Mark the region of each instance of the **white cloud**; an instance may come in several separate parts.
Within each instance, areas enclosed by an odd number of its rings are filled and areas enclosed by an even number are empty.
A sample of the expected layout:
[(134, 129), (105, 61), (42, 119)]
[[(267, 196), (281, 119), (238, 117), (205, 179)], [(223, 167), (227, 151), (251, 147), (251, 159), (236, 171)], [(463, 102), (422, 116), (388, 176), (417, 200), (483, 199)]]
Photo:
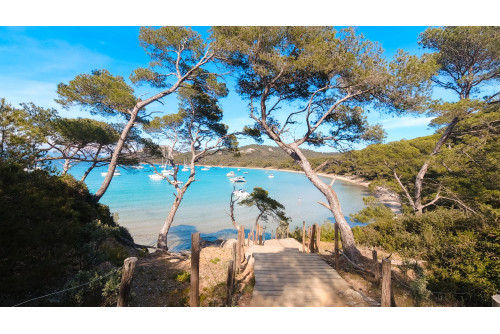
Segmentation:
[(113, 61), (107, 56), (91, 50), (80, 44), (72, 44), (63, 40), (51, 39), (37, 40), (26, 36), (21, 33), (13, 32), (10, 29), (10, 34), (5, 34), (0, 42), (0, 53), (2, 56), (2, 61), (0, 64), (1, 81), (5, 80), (4, 75), (21, 77), (33, 79), (39, 79), (42, 74), (50, 79), (51, 77), (64, 75), (70, 72), (80, 73), (95, 68), (104, 68)]
[(391, 129), (407, 128), (416, 127), (427, 126), (434, 117), (417, 118), (409, 117), (401, 117), (399, 118), (394, 118), (382, 120), (381, 123), (384, 129), (388, 130)]

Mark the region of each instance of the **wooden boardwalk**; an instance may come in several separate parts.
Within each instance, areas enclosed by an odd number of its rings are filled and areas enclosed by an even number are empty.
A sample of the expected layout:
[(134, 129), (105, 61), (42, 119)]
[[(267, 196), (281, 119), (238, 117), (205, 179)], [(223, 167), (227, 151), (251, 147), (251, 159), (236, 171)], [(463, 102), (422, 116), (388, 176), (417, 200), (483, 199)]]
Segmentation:
[(300, 252), (302, 245), (294, 239), (267, 240), (263, 246), (255, 245), (250, 246), (246, 253), (247, 256), (253, 255), (254, 261), (255, 284), (251, 306), (348, 306), (341, 296), (347, 291), (351, 290), (345, 280), (331, 267), (317, 255)]

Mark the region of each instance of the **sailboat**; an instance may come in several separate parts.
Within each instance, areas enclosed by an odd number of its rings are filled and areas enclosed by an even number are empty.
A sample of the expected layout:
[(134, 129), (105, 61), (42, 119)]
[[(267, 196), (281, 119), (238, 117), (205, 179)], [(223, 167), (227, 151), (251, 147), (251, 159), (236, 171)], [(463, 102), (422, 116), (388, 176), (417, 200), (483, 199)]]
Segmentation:
[(186, 162), (184, 159), (183, 167), (182, 171), (185, 172), (185, 171), (189, 171), (189, 170), (186, 164)]
[(173, 169), (167, 169), (166, 166), (167, 168), (166, 162), (164, 165), (163, 162), (163, 157), (162, 160), (162, 166), (159, 166), (163, 168), (161, 172), (164, 175), (174, 175), (174, 173)]

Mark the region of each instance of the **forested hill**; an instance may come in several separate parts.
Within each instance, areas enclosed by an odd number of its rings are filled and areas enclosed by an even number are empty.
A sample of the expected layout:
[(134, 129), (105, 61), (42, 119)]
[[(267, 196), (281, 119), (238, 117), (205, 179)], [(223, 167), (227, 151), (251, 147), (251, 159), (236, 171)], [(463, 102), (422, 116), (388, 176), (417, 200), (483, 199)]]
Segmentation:
[[(263, 145), (248, 145), (239, 148), (239, 152), (235, 154), (234, 152), (219, 152), (206, 157), (197, 163), (199, 164), (206, 165), (240, 166), (243, 167), (271, 167), (291, 169), (295, 169), (300, 168), (293, 161), (281, 148)], [(313, 160), (318, 159), (325, 160), (334, 156), (336, 153), (326, 153), (316, 152), (312, 150), (304, 149), (302, 151), (308, 158)], [(189, 162), (190, 154), (185, 153), (177, 156), (175, 161), (178, 163)]]

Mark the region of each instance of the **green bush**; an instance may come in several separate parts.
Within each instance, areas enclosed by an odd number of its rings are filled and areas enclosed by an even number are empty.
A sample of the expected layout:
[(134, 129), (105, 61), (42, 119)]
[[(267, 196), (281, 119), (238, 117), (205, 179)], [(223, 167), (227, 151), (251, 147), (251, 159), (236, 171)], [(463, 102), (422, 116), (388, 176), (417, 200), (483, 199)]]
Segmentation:
[(183, 271), (179, 273), (176, 276), (175, 280), (182, 283), (189, 282), (190, 280), (190, 273), (186, 272), (187, 271)]
[[(366, 226), (353, 228), (356, 242), (373, 247), (380, 247), (390, 252), (397, 252), (405, 258), (411, 258), (425, 261), (425, 275), (421, 275), (420, 280), (413, 283), (423, 285), (425, 279), (428, 290), (436, 292), (436, 296), (445, 296), (450, 300), (472, 306), (486, 306), (490, 304), (491, 295), (497, 294), (500, 289), (500, 229), (497, 223), (480, 214), (468, 215), (458, 210), (440, 208), (434, 211), (425, 213), (419, 216), (410, 214), (390, 219), (383, 215), (372, 216), (373, 222)], [(420, 290), (421, 297), (425, 297), (425, 291), (420, 287), (415, 287), (415, 291)]]
[[(126, 249), (116, 241), (122, 238), (131, 239), (130, 235), (114, 222), (108, 207), (94, 202), (85, 185), (77, 181), (71, 176), (55, 176), (41, 170), (36, 170), (30, 173), (24, 171), (21, 166), (0, 161), (0, 244), (0, 273), (0, 305), (8, 306), (24, 300), (59, 290), (68, 282), (87, 275), (83, 272), (92, 272), (101, 263), (108, 261), (120, 267), (127, 254)], [(41, 301), (28, 304), (32, 306), (45, 302)]]

